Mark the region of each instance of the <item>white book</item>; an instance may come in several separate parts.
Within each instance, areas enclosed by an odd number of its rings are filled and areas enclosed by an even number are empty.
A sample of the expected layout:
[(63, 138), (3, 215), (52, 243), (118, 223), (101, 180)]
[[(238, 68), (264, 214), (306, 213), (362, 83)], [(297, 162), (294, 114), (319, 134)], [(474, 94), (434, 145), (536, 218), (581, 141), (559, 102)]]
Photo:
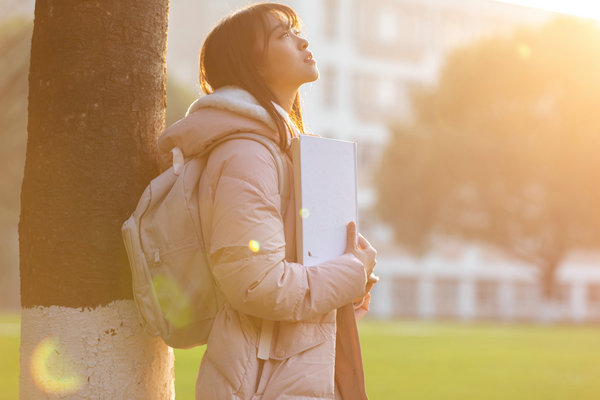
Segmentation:
[(308, 266), (325, 262), (343, 254), (346, 248), (347, 224), (353, 220), (358, 226), (357, 191), (357, 143), (305, 135), (292, 140), (292, 157), (294, 169), (294, 181), (296, 204), (296, 218), (297, 256), (298, 262)]

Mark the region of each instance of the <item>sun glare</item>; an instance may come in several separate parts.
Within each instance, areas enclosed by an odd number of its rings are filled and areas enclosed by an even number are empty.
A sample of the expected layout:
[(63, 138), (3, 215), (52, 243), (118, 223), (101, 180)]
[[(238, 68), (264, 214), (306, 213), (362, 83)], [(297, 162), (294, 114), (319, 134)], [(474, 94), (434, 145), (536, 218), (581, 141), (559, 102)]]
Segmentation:
[(309, 217), (310, 213), (308, 209), (306, 208), (301, 208), (299, 212), (301, 218), (305, 219)]
[(495, 0), (501, 2), (514, 4), (544, 10), (581, 17), (600, 20), (600, 3), (598, 2), (587, 0), (571, 0), (567, 1), (563, 0)]
[(250, 240), (249, 243), (248, 247), (249, 247), (251, 251), (256, 253), (257, 252), (260, 250), (260, 244), (258, 241), (254, 240)]
[(67, 395), (76, 392), (81, 387), (82, 383), (80, 376), (76, 373), (73, 365), (68, 356), (59, 344), (56, 338), (51, 337), (43, 340), (39, 343), (32, 354), (30, 367), (32, 376), (39, 389), (49, 394), (54, 394)]
[(192, 318), (192, 305), (189, 298), (180, 284), (174, 279), (165, 274), (159, 274), (152, 279), (155, 292), (166, 319), (177, 328), (182, 328), (189, 324)]

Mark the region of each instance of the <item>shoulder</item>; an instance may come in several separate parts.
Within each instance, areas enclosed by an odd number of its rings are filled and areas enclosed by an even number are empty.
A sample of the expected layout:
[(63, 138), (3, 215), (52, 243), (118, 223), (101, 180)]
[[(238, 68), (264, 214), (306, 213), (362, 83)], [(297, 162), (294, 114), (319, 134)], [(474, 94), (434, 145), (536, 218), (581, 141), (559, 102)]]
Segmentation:
[(207, 173), (218, 179), (225, 177), (240, 179), (267, 192), (278, 192), (278, 187), (277, 162), (269, 150), (262, 144), (250, 139), (232, 139), (221, 144), (212, 151), (207, 162)]
[(263, 164), (272, 168), (276, 161), (270, 151), (266, 146), (254, 140), (239, 138), (226, 141), (215, 148), (211, 153), (210, 158), (214, 160), (220, 160), (228, 163), (259, 167)]

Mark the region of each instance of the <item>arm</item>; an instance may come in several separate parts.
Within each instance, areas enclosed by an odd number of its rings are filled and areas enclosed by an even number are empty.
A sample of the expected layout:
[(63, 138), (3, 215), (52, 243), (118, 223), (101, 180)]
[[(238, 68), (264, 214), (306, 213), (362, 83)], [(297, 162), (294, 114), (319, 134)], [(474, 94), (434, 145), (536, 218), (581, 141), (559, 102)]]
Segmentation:
[[(308, 267), (285, 260), (285, 240), (282, 220), (275, 162), (269, 152), (260, 144), (247, 141), (233, 140), (222, 145), (213, 152), (206, 168), (206, 178), (211, 184), (212, 199), (210, 207), (211, 218), (202, 218), (203, 230), (209, 239), (209, 254), (214, 277), (225, 296), (232, 306), (242, 312), (265, 319), (294, 321), (315, 318), (341, 306), (364, 294), (367, 275), (363, 263), (354, 254), (348, 253), (322, 264)], [(257, 252), (252, 251), (247, 244), (252, 240), (261, 246)]]

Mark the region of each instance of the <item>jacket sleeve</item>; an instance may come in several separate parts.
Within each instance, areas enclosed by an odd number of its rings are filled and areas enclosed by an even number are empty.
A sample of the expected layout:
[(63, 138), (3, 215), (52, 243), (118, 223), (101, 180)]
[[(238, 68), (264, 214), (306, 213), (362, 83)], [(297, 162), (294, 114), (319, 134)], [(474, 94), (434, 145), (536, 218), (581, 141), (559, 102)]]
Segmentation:
[(244, 313), (266, 319), (282, 321), (297, 321), (315, 318), (351, 302), (364, 294), (366, 279), (365, 267), (354, 255), (346, 254), (320, 265), (306, 266), (285, 260), (285, 237), (280, 202), (277, 173), (275, 161), (267, 149), (261, 144), (246, 140), (232, 140), (215, 149), (207, 164), (204, 177), (209, 183), (207, 194), (210, 204), (201, 211), (204, 234), (206, 238), (211, 266), (217, 284), (232, 307)]

